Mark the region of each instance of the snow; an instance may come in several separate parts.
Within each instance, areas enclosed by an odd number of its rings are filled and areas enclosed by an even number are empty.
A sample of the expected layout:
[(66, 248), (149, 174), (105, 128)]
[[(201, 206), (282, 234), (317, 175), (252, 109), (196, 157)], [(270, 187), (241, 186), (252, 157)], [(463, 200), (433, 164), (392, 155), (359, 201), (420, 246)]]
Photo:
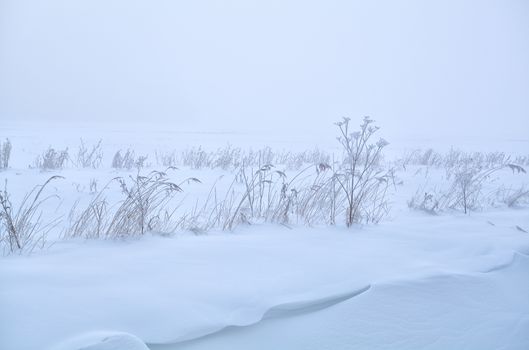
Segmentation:
[[(478, 166), (456, 172), (424, 161), (411, 161), (415, 151), (506, 152), (488, 157), (488, 167), (516, 159), (529, 171), (529, 45), (529, 9), (527, 1), (299, 1), (128, 1), (0, 0), (0, 147), (8, 137), (13, 147), (8, 169), (0, 161), (1, 214), (18, 207), (31, 190), (57, 175), (43, 191), (32, 219), (49, 228), (43, 247), (16, 252), (3, 239), (8, 216), (0, 217), (0, 350), (90, 350), (267, 349), (273, 350), (412, 349), (529, 350), (529, 195), (516, 203), (508, 199), (529, 189), (529, 173), (507, 166), (467, 186)], [(359, 168), (380, 163), (389, 176), (375, 176), (375, 187), (386, 184), (389, 213), (379, 225), (344, 227), (342, 198), (334, 202), (336, 179), (351, 174), (350, 188), (363, 183), (339, 164), (343, 154), (334, 123), (348, 116), (356, 129), (366, 114), (381, 128), (375, 135), (390, 141), (382, 159), (358, 156), (367, 163)], [(206, 151), (239, 149), (243, 155), (267, 147), (275, 152), (317, 151), (309, 161), (298, 154), (273, 163), (274, 186), (262, 170), (264, 155), (241, 177), (222, 156), (222, 166), (209, 168), (162, 157), (198, 147)], [(181, 186), (153, 187), (154, 204), (140, 199), (144, 212), (122, 210), (122, 218), (140, 221), (141, 225), (117, 223), (107, 236), (94, 229), (89, 217), (74, 231), (69, 222), (94, 199), (105, 224), (130, 192), (129, 184), (152, 172)], [(41, 172), (35, 161), (48, 149), (68, 150), (71, 158), (63, 169)], [(101, 167), (82, 169), (76, 156), (81, 141), (90, 149), (101, 141)], [(110, 166), (116, 152), (131, 150), (138, 156), (148, 156), (142, 169), (117, 169)], [(464, 198), (473, 206), (467, 216), (442, 202), (458, 185), (466, 188)], [(272, 203), (286, 204), (271, 215), (256, 215), (250, 194), (258, 193)], [(164, 200), (169, 187), (171, 201), (162, 215), (142, 215)], [(267, 222), (268, 217), (287, 217), (287, 207), (299, 209), (304, 215), (292, 215), (281, 225)], [(322, 203), (338, 210), (336, 225), (317, 226), (333, 220), (333, 210), (319, 216)], [(165, 215), (171, 212), (182, 224), (178, 232), (171, 232)], [(220, 231), (221, 221), (238, 224), (230, 231)], [(425, 206), (426, 198), (441, 199), (437, 208)], [(302, 162), (311, 163), (306, 172), (293, 171)], [(246, 174), (259, 174), (258, 180), (247, 181)], [(474, 156), (456, 159), (458, 167)]]
[(212, 335), (180, 344), (150, 346), (153, 350), (198, 349), (418, 349), (527, 349), (529, 322), (529, 282), (525, 278), (529, 264), (529, 256), (517, 253), (514, 260), (502, 270), (489, 273), (447, 274), (416, 280), (373, 284), (369, 290), (318, 312), (297, 314), (276, 318), (269, 318), (249, 327), (232, 327)]
[(149, 350), (149, 348), (138, 338), (130, 334), (118, 332), (103, 332), (98, 332), (86, 333), (79, 336), (66, 340), (55, 346), (51, 349), (56, 350), (82, 349), (89, 350), (118, 350), (122, 349), (133, 350)]
[[(183, 231), (172, 236), (148, 235), (140, 239), (112, 240), (60, 239), (61, 227), (48, 236), (52, 247), (25, 255), (0, 256), (0, 349), (32, 350), (115, 349), (371, 349), (524, 349), (529, 347), (529, 285), (526, 277), (529, 269), (529, 234), (516, 228), (529, 228), (529, 208), (488, 207), (467, 215), (451, 212), (435, 216), (409, 210), (405, 202), (424, 184), (443, 185), (443, 169), (409, 167), (397, 170), (397, 180), (402, 182), (390, 196), (392, 212), (380, 225), (346, 228), (340, 224), (336, 227), (260, 224), (238, 227), (232, 232), (213, 231), (199, 235)], [(35, 156), (49, 145), (75, 148), (79, 133), (72, 131), (63, 138), (51, 133), (39, 139), (33, 131), (14, 129), (9, 129), (14, 148), (12, 167), (0, 174), (0, 182), (6, 180), (14, 202), (18, 203), (31, 188), (53, 175), (65, 177), (53, 182), (45, 194), (61, 196), (47, 201), (43, 208), (43, 218), (63, 217), (78, 199), (83, 203), (92, 198), (87, 185), (96, 178), (100, 186), (116, 176), (128, 177), (136, 172), (111, 169), (109, 157), (116, 151), (136, 142), (129, 134), (104, 133), (105, 158), (101, 169), (66, 169), (48, 172), (28, 168)], [(202, 183), (185, 186), (181, 199), (193, 198), (184, 205), (207, 195), (213, 183), (217, 182), (220, 191), (231, 183), (233, 172), (207, 169), (197, 170), (182, 168), (169, 174), (176, 181), (192, 176), (200, 178)], [(196, 135), (173, 140), (167, 135), (153, 133), (151, 138), (137, 143), (140, 150), (150, 154), (157, 149), (168, 150), (180, 148)], [(518, 186), (529, 183), (529, 174), (497, 173), (496, 184)], [(201, 134), (200, 138), (211, 149), (227, 136)], [(234, 136), (229, 141), (239, 146), (251, 145), (252, 135)], [(289, 140), (277, 135), (276, 149), (289, 148)], [(108, 190), (109, 201), (119, 200), (119, 187)], [(307, 137), (295, 145), (301, 149), (312, 147)], [(86, 140), (98, 140), (100, 134), (93, 131), (84, 135)], [(510, 147), (524, 154), (517, 144)], [(406, 146), (397, 144), (394, 153)], [(65, 144), (53, 143), (54, 137)]]
[[(287, 228), (270, 225), (251, 226), (231, 234), (215, 232), (204, 236), (181, 235), (173, 238), (152, 237), (126, 242), (59, 242), (47, 251), (30, 257), (12, 256), (4, 258), (0, 266), (2, 311), (0, 318), (2, 342), (12, 349), (51, 348), (70, 338), (82, 337), (89, 332), (101, 331), (133, 334), (154, 349), (160, 344), (171, 344), (219, 333), (202, 341), (181, 344), (173, 348), (228, 348), (242, 348), (245, 341), (257, 348), (318, 348), (317, 344), (331, 348), (384, 348), (393, 344), (398, 348), (420, 347), (441, 348), (448, 345), (487, 348), (496, 348), (489, 340), (496, 334), (513, 334), (503, 337), (507, 349), (527, 344), (529, 304), (527, 279), (523, 277), (528, 267), (529, 235), (506, 225), (514, 221), (526, 228), (529, 224), (529, 210), (482, 214), (469, 217), (427, 217), (418, 215), (352, 231), (339, 228)], [(226, 331), (226, 327), (254, 326), (234, 332)], [(289, 335), (287, 339), (272, 336), (278, 329)], [(496, 227), (486, 223), (491, 219), (497, 222)], [(471, 325), (474, 332), (463, 331)]]

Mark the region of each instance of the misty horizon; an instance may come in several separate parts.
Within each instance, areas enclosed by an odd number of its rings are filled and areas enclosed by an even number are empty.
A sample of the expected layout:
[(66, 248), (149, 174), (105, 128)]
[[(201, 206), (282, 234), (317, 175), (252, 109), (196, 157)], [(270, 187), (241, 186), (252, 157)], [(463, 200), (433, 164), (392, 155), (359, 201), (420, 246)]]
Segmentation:
[(390, 137), (441, 138), (452, 139), (477, 138), (526, 139), (529, 122), (529, 5), (523, 1), (438, 1), (426, 4), (419, 1), (400, 3), (385, 1), (365, 3), (353, 2), (275, 1), (263, 3), (243, 1), (187, 3), (164, 1), (155, 3), (116, 1), (112, 2), (24, 1), (2, 0), (0, 7), (0, 119), (5, 120), (111, 124), (158, 123), (164, 128), (187, 131), (199, 130), (240, 132), (253, 131), (300, 133), (332, 128), (332, 123), (346, 116), (359, 121), (366, 114), (374, 118)]

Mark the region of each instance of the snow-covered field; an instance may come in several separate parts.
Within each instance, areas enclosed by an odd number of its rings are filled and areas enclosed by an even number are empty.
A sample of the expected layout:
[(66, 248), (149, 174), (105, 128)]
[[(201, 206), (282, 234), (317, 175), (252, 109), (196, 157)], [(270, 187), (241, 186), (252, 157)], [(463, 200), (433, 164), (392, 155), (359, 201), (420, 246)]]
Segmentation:
[(0, 350), (174, 350), (179, 349), (354, 350), (393, 349), (484, 350), (529, 350), (529, 0), (387, 0), (367, 1), (245, 0), (157, 1), (103, 0), (0, 0)]
[[(115, 169), (110, 166), (115, 151), (130, 148), (149, 157), (140, 174), (166, 169), (156, 161), (155, 152), (179, 150), (197, 145), (211, 150), (229, 144), (246, 149), (267, 146), (280, 150), (318, 149), (339, 155), (336, 139), (243, 133), (172, 133), (168, 131), (120, 132), (118, 126), (104, 130), (36, 128), (14, 123), (0, 128), (0, 137), (9, 137), (13, 146), (9, 169), (0, 172), (0, 183), (6, 182), (12, 203), (18, 205), (26, 193), (53, 175), (63, 176), (46, 187), (46, 196), (52, 196), (41, 206), (43, 222), (56, 222), (47, 235), (45, 248), (0, 256), (0, 348), (8, 350), (43, 349), (371, 349), (528, 349), (529, 343), (529, 209), (525, 200), (509, 208), (496, 193), (496, 189), (528, 188), (529, 174), (503, 169), (496, 172), (484, 183), (482, 202), (467, 215), (460, 210), (443, 210), (435, 215), (408, 208), (408, 201), (419, 191), (439, 190), (447, 185), (444, 167), (401, 163), (407, 151), (430, 145), (398, 143), (389, 146), (384, 161), (395, 170), (394, 182), (388, 193), (389, 212), (378, 225), (355, 225), (347, 229), (340, 214), (336, 226), (292, 220), (287, 225), (258, 219), (226, 231), (216, 227), (208, 231), (178, 230), (169, 234), (157, 232), (118, 239), (64, 238), (71, 208), (78, 202), (81, 207), (96, 196), (89, 183), (96, 181), (99, 191), (111, 178), (136, 176), (137, 170)], [(183, 210), (191, 210), (211, 192), (212, 185), (225, 192), (236, 175), (236, 169), (178, 167), (168, 175), (174, 183), (194, 176), (201, 181), (183, 185), (175, 199)], [(104, 157), (97, 169), (78, 168), (70, 161), (61, 169), (42, 171), (35, 167), (35, 158), (48, 147), (67, 148), (74, 159), (80, 136), (90, 145), (102, 138)], [(457, 145), (469, 151), (503, 151), (514, 156), (527, 155), (527, 141), (508, 141), (478, 145)], [(114, 205), (122, 199), (118, 184), (108, 189), (107, 198)], [(275, 168), (295, 177), (296, 171), (277, 164)]]

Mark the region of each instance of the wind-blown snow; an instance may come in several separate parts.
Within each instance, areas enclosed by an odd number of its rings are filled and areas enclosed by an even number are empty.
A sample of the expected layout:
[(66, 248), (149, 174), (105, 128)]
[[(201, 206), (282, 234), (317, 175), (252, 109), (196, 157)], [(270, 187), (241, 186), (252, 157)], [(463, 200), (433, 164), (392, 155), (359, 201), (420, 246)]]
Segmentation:
[[(128, 242), (73, 242), (57, 243), (47, 252), (29, 257), (12, 256), (3, 259), (0, 265), (1, 338), (5, 349), (44, 349), (61, 345), (66, 339), (89, 339), (85, 345), (93, 345), (94, 337), (85, 335), (94, 332), (119, 332), (134, 335), (154, 349), (160, 344), (173, 344), (221, 331), (217, 336), (205, 339), (204, 348), (222, 348), (223, 344), (234, 344), (231, 348), (267, 348), (319, 348), (402, 348), (419, 347), (442, 348), (449, 344), (456, 348), (497, 348), (490, 340), (494, 334), (504, 335), (498, 341), (511, 350), (527, 344), (529, 304), (527, 300), (527, 254), (529, 250), (529, 235), (514, 228), (513, 223), (528, 227), (529, 219), (527, 209), (457, 217), (408, 216), (379, 226), (353, 230), (320, 228), (288, 228), (269, 225), (247, 227), (232, 234), (215, 233), (205, 236), (154, 237)], [(246, 326), (259, 323), (263, 317), (271, 319), (260, 326), (234, 332), (222, 332), (228, 326)], [(201, 342), (181, 344), (173, 348), (201, 348)], [(282, 338), (276, 334), (290, 334)]]
[(264, 320), (254, 326), (243, 328), (230, 328), (213, 335), (179, 344), (151, 346), (152, 350), (203, 349), (327, 349), (521, 349), (527, 349), (527, 333), (529, 329), (529, 281), (525, 278), (529, 265), (529, 256), (516, 253), (511, 263), (491, 273), (447, 274), (411, 281), (398, 281), (373, 285), (368, 292), (346, 300), (320, 312), (305, 315)]

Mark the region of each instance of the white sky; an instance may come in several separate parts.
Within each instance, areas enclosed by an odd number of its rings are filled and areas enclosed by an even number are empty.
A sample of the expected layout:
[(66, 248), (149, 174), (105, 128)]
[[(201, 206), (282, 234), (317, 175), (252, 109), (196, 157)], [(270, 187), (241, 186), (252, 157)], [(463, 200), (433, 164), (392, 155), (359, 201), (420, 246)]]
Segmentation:
[(529, 138), (529, 0), (361, 1), (234, 0), (228, 1), (199, 0), (187, 1), (168, 0), (148, 1), (118, 0), (0, 0), (0, 119), (98, 121), (147, 121), (189, 130), (278, 130), (296, 133), (308, 130), (332, 129), (331, 123), (345, 116), (360, 120), (363, 115), (373, 116), (390, 136)]

